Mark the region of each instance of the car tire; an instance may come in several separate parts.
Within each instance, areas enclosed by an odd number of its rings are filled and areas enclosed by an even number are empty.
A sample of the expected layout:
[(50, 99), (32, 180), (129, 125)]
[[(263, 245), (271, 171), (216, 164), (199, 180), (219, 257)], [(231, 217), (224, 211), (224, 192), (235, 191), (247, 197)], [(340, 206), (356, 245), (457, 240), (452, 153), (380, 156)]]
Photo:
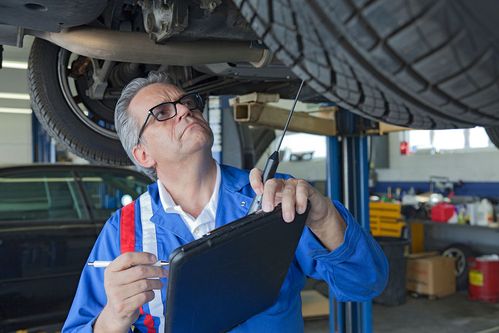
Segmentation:
[(449, 246), (442, 251), (442, 255), (455, 258), (456, 260), (456, 290), (467, 290), (468, 284), (468, 259), (474, 256), (472, 249), (464, 244), (456, 243)]
[(499, 8), (499, 3), (491, 1), (476, 4), (466, 1), (426, 0), (422, 1), (358, 0), (275, 0), (271, 1), (251, 0), (234, 0), (242, 14), (260, 38), (274, 53), (277, 58), (292, 69), (294, 73), (319, 93), (343, 107), (363, 116), (397, 125), (425, 129), (469, 127), (477, 125), (499, 125), (499, 88), (497, 84), (499, 57), (498, 47), (499, 25), (493, 15)]
[[(61, 78), (58, 60), (62, 49), (55, 45), (42, 39), (36, 38), (33, 42), (28, 64), (28, 82), (33, 112), (50, 136), (57, 139), (66, 148), (77, 155), (97, 164), (122, 165), (130, 165), (131, 163), (120, 142), (113, 128), (102, 129), (87, 122), (72, 108), (68, 97), (64, 95), (61, 86)], [(112, 111), (107, 117), (107, 122), (113, 124)]]
[(499, 149), (499, 127), (494, 127), (492, 128), (488, 127), (490, 128), (485, 128), (486, 132), (489, 137), (490, 141), (495, 145), (495, 147)]

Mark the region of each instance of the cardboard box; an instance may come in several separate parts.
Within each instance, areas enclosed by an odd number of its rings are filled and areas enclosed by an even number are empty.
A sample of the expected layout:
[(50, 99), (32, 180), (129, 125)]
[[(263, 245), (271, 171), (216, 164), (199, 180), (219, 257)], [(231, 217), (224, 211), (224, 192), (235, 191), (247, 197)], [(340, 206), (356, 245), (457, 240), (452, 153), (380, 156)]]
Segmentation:
[(302, 308), (302, 315), (304, 319), (315, 319), (329, 316), (329, 300), (324, 296), (315, 290), (301, 290)]
[(426, 295), (438, 297), (443, 297), (455, 293), (456, 288), (455, 265), (455, 259), (449, 257), (441, 256), (436, 252), (427, 252), (410, 255), (407, 259), (407, 267), (406, 284), (407, 290)]

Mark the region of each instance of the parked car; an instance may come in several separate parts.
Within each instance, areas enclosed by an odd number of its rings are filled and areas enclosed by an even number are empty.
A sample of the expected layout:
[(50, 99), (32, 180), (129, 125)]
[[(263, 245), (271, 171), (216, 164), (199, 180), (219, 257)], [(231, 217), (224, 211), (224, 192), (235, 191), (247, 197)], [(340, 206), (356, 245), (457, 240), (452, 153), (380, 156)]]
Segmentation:
[(284, 98), (294, 96), (301, 78), (308, 82), (301, 96), (304, 101), (332, 101), (349, 110), (365, 117), (407, 127), (427, 129), (485, 126), (492, 141), (499, 146), (499, 89), (497, 83), (499, 25), (496, 18), (499, 2), (487, 0), (414, 0), (397, 1), (375, 0), (267, 0), (158, 0), (146, 1), (124, 0), (92, 0), (82, 1), (52, 0), (22, 1), (8, 0), (2, 2), (0, 13), (0, 44), (22, 46), (24, 34), (35, 36), (29, 61), (28, 78), (33, 110), (47, 131), (73, 152), (92, 161), (121, 165), (130, 163), (114, 131), (114, 106), (123, 86), (133, 78), (146, 75), (151, 70), (165, 71), (186, 90), (210, 94), (236, 95), (255, 91), (278, 93)]
[(31, 165), (0, 168), (0, 332), (7, 332), (42, 325), (64, 321), (72, 301), (81, 272), (95, 240), (103, 225), (112, 212), (131, 201), (145, 191), (150, 179), (139, 173), (129, 169), (110, 167), (99, 167), (87, 165)]

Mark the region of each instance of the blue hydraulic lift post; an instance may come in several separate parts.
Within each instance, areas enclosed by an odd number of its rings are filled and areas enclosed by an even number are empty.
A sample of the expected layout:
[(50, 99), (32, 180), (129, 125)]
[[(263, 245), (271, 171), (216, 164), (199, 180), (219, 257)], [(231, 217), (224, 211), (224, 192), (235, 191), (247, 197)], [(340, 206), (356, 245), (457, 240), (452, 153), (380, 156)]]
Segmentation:
[[(358, 190), (358, 164), (356, 138), (350, 135), (343, 138), (343, 199), (346, 206), (358, 222), (359, 191)], [(360, 325), (359, 306), (357, 302), (344, 302), (345, 333), (360, 333)], [(348, 133), (355, 133), (355, 115), (349, 112), (343, 113), (345, 126)]]
[[(326, 145), (327, 149), (326, 168), (327, 193), (330, 198), (334, 200), (340, 200), (341, 196), (341, 167), (340, 163), (341, 159), (341, 155), (340, 144), (337, 137), (330, 136), (326, 138)], [(329, 326), (330, 332), (336, 332), (335, 319), (336, 308), (332, 290), (330, 288), (329, 293), (329, 305), (330, 309), (329, 320)], [(339, 332), (343, 332), (343, 317), (338, 315), (338, 322)], [(337, 307), (340, 311), (341, 305)]]
[(341, 180), (340, 153), (341, 155), (339, 142), (337, 137), (330, 136), (326, 138), (327, 155), (326, 166), (327, 194), (330, 198), (334, 200), (341, 200), (341, 189), (340, 182)]
[[(340, 108), (337, 119), (338, 130), (342, 131), (344, 134), (342, 138), (342, 177), (341, 181), (342, 187), (342, 200), (345, 206), (357, 220), (358, 195), (357, 186), (357, 170), (356, 166), (358, 161), (356, 154), (355, 138), (350, 135), (356, 131), (356, 116), (352, 113)], [(358, 303), (352, 302), (339, 303), (338, 316), (344, 321), (342, 333), (360, 333), (360, 327), (358, 312)]]
[[(341, 120), (338, 119), (343, 130), (351, 134), (341, 137), (341, 141), (336, 137), (327, 137), (327, 186), (329, 196), (334, 199), (342, 199), (345, 205), (355, 217), (362, 228), (369, 232), (370, 228), (369, 221), (369, 200), (368, 179), (369, 175), (368, 144), (367, 137), (354, 135), (357, 117), (351, 113), (341, 109)], [(330, 333), (372, 333), (372, 302), (335, 302), (334, 298), (330, 296)]]
[[(368, 187), (369, 171), (368, 141), (366, 136), (361, 136), (354, 139), (356, 142), (356, 149), (358, 165), (357, 175), (358, 174), (358, 207), (358, 221), (367, 232), (370, 232), (369, 209), (369, 189)], [(370, 301), (360, 303), (361, 315), (361, 321), (362, 333), (372, 333), (372, 302)]]
[[(367, 137), (363, 136), (346, 137), (347, 142), (348, 160), (344, 166), (350, 170), (349, 174), (344, 176), (349, 178), (348, 184), (351, 186), (350, 195), (345, 200), (350, 202), (350, 210), (364, 230), (370, 232), (369, 215), (369, 198), (368, 181), (369, 173), (368, 146)], [(370, 301), (360, 303), (354, 302), (348, 303), (348, 332), (357, 333), (372, 333), (372, 304)]]

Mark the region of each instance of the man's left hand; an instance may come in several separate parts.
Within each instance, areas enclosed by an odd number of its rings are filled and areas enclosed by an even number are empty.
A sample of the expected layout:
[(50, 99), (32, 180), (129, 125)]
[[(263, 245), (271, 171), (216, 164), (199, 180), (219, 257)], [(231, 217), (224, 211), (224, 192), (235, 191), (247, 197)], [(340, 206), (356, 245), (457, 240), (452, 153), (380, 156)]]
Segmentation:
[(250, 184), (257, 195), (263, 194), (262, 201), (262, 210), (269, 213), (272, 209), (281, 202), (283, 218), (287, 222), (293, 222), (296, 212), (300, 214), (304, 213), (307, 207), (307, 200), (309, 200), (311, 205), (309, 214), (306, 223), (311, 230), (320, 240), (327, 249), (333, 250), (343, 242), (346, 226), (341, 216), (337, 211), (330, 199), (325, 197), (307, 182), (301, 179), (268, 179), (264, 186), (262, 179), (262, 174), (261, 170), (255, 168), (250, 171)]

